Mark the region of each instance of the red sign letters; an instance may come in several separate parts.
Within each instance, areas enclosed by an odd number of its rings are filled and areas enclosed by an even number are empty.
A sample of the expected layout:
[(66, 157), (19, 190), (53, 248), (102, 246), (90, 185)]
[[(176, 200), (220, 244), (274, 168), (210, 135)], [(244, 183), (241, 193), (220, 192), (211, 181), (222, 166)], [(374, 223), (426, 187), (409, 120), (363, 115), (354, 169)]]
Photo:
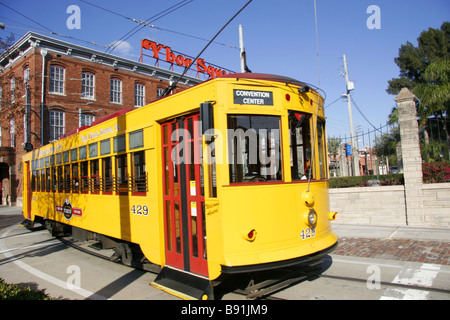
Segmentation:
[[(193, 63), (192, 59), (184, 55), (178, 55), (173, 52), (172, 51), (171, 47), (165, 46), (163, 44), (159, 44), (155, 42), (150, 40), (145, 39), (141, 41), (141, 52), (143, 47), (143, 49), (152, 50), (153, 54), (153, 58), (160, 60), (159, 54), (162, 49), (165, 54), (165, 61), (172, 64), (175, 63), (181, 67), (190, 67)], [(199, 58), (195, 62), (196, 67), (198, 72), (202, 73), (206, 73), (212, 78), (214, 78), (226, 74), (227, 72), (219, 68), (216, 68), (212, 66), (207, 64), (204, 59)], [(141, 55), (141, 61), (142, 59), (142, 53)]]

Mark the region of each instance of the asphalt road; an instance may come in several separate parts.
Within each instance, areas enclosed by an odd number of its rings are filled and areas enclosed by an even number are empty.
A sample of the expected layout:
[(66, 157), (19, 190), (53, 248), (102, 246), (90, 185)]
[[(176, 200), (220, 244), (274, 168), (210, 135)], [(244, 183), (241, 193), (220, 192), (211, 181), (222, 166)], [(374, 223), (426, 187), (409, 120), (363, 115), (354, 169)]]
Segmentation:
[[(138, 270), (90, 255), (68, 246), (59, 240), (51, 237), (46, 230), (38, 229), (31, 231), (17, 225), (23, 220), (20, 208), (1, 207), (0, 212), (0, 277), (9, 282), (28, 286), (44, 291), (56, 299), (97, 300), (181, 300), (149, 285), (157, 276), (152, 273)], [(273, 294), (271, 298), (294, 300), (423, 300), (450, 300), (450, 266), (435, 264), (377, 258), (356, 257), (331, 254), (325, 257), (323, 271), (320, 276), (310, 278)], [(243, 301), (246, 297), (229, 292), (221, 298), (225, 301)]]

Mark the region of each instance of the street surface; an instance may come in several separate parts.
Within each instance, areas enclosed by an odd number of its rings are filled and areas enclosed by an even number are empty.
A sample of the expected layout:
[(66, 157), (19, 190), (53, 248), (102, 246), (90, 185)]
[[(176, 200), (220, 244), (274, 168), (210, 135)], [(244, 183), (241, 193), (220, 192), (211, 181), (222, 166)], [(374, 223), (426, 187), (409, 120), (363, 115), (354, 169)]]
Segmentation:
[[(46, 229), (38, 228), (32, 231), (18, 225), (24, 219), (20, 216), (21, 208), (1, 207), (0, 212), (0, 275), (6, 282), (28, 286), (44, 291), (55, 299), (134, 300), (180, 300), (178, 298), (148, 285), (156, 278), (155, 274), (135, 269), (99, 258), (73, 248), (50, 236)], [(317, 277), (312, 277), (273, 294), (270, 298), (293, 300), (398, 300), (450, 300), (450, 266), (445, 264), (392, 260), (388, 254), (385, 258), (358, 257), (345, 255), (332, 254), (325, 257), (322, 274)], [(246, 300), (244, 296), (233, 293), (227, 293), (221, 299), (226, 300)]]

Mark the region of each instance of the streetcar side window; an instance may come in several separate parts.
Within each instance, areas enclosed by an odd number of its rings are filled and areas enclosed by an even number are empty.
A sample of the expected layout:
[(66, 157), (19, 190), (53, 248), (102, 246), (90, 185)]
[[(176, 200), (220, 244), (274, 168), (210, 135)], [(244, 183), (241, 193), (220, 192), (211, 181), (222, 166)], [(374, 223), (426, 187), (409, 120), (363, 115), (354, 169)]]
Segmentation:
[(145, 155), (145, 151), (141, 151), (132, 153), (131, 162), (132, 160), (132, 192), (145, 193), (147, 190), (147, 179), (146, 172)]
[(289, 114), (290, 147), (290, 159), (292, 180), (303, 180), (308, 179), (309, 175), (314, 180), (314, 171), (311, 167), (311, 116), (312, 115), (295, 111), (291, 111)]
[(102, 192), (112, 192), (113, 180), (112, 176), (112, 172), (111, 157), (104, 157), (106, 158), (102, 158)]
[(318, 146), (319, 163), (320, 173), (320, 178), (322, 179), (326, 179), (328, 178), (327, 161), (326, 142), (325, 127), (324, 121), (320, 119), (318, 119), (317, 124)]
[(252, 115), (228, 115), (228, 143), (230, 183), (252, 183), (270, 181), (278, 181), (282, 180), (282, 175), (280, 137), (280, 116)]
[(128, 192), (128, 185), (127, 164), (127, 154), (123, 154), (115, 157), (116, 159), (116, 191), (120, 194), (127, 194)]
[(98, 193), (100, 190), (100, 184), (99, 165), (99, 159), (89, 160), (90, 164), (90, 191), (93, 193)]

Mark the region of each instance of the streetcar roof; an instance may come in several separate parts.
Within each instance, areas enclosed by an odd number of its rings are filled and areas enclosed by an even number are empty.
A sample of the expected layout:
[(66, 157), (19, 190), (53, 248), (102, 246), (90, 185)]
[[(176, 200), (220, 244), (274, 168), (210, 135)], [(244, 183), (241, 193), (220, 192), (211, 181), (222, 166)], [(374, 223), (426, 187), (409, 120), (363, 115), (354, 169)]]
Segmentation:
[[(260, 73), (234, 73), (232, 74), (228, 74), (218, 77), (219, 78), (228, 78), (245, 79), (262, 80), (278, 82), (282, 83), (295, 85), (300, 87), (307, 86), (311, 87), (311, 85), (289, 77), (277, 75)], [(317, 90), (314, 88), (310, 88), (312, 89)]]

